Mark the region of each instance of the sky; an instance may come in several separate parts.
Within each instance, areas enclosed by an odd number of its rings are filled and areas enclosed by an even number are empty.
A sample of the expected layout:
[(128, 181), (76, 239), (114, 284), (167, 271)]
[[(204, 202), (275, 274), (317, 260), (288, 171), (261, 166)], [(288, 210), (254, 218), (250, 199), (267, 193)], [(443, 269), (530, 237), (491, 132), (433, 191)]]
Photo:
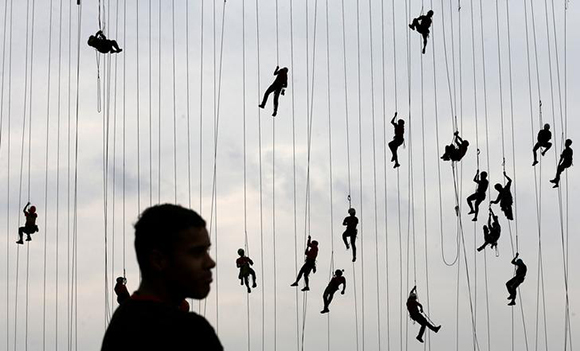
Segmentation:
[[(566, 172), (557, 191), (551, 183), (565, 138), (577, 139), (578, 121), (568, 112), (577, 110), (576, 62), (580, 47), (566, 20), (579, 16), (573, 3), (549, 1), (385, 1), (373, 0), (247, 1), (82, 1), (82, 7), (70, 2), (5, 0), (1, 3), (0, 188), (0, 227), (3, 233), (0, 288), (5, 298), (0, 301), (2, 350), (65, 349), (98, 350), (108, 321), (117, 305), (112, 289), (116, 277), (125, 274), (130, 292), (138, 287), (139, 275), (133, 248), (132, 227), (139, 213), (152, 204), (170, 202), (193, 208), (207, 220), (216, 266), (211, 293), (205, 301), (192, 303), (192, 309), (210, 320), (226, 349), (273, 350), (444, 350), (571, 349), (580, 331), (577, 314), (580, 280), (566, 269), (580, 264), (572, 249), (579, 246), (576, 189), (579, 178), (574, 166)], [(474, 250), (482, 244), (488, 201), (497, 195), (492, 185), (503, 182), (503, 168), (513, 180), (514, 221), (509, 222), (494, 204), (503, 229), (497, 252)], [(415, 285), (426, 312), (441, 329), (437, 335), (428, 332), (425, 347), (414, 339), (419, 327), (409, 319), (404, 306), (408, 292)], [(311, 275), (311, 291), (305, 294), (290, 286), (301, 264), (307, 235), (321, 242), (316, 274)], [(257, 107), (277, 65), (289, 68), (289, 84), (276, 117), (271, 118), (271, 98), (264, 111)], [(472, 222), (464, 199), (476, 188), (472, 180), (478, 168), (489, 172), (490, 188), (476, 223)], [(242, 246), (254, 261), (259, 285), (249, 296), (237, 281), (236, 250)], [(515, 307), (507, 307), (505, 282), (513, 276), (511, 260), (517, 251), (529, 268)], [(359, 258), (354, 265), (340, 238), (349, 205), (357, 209)], [(439, 159), (456, 128), (471, 143), (466, 156), (457, 166), (455, 179), (450, 164)], [(39, 231), (28, 245), (16, 246), (17, 230), (24, 220), (21, 210), (28, 201), (37, 206)], [(346, 295), (336, 295), (328, 315), (321, 315), (323, 291), (335, 269), (345, 269)], [(395, 112), (405, 121), (405, 145), (399, 149), (400, 168), (393, 170), (387, 145), (394, 132), (389, 123)], [(542, 124), (550, 122), (554, 145), (534, 169), (531, 149)], [(100, 27), (109, 38), (116, 39), (123, 53), (99, 56), (85, 42)], [(421, 38), (406, 25), (433, 8), (433, 25), (425, 55), (421, 55)]]

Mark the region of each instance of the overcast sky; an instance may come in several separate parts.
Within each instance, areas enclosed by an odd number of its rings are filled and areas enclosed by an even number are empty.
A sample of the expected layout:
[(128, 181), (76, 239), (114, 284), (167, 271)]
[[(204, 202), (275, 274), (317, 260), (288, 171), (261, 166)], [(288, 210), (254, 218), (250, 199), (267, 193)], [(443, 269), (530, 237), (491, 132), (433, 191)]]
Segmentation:
[[(562, 349), (580, 334), (577, 312), (580, 282), (573, 268), (565, 282), (566, 267), (579, 267), (580, 259), (572, 253), (578, 245), (578, 173), (574, 166), (563, 176), (559, 191), (550, 187), (565, 138), (577, 139), (577, 100), (579, 43), (574, 32), (565, 33), (565, 2), (481, 1), (383, 1), (377, 0), (243, 1), (102, 1), (101, 16), (104, 34), (118, 41), (122, 54), (98, 56), (85, 42), (99, 27), (99, 2), (83, 1), (80, 26), (78, 6), (64, 1), (6, 1), (1, 4), (1, 55), (0, 227), (4, 233), (2, 269), (1, 336), (6, 349), (66, 349), (74, 333), (78, 350), (99, 350), (106, 324), (117, 305), (112, 289), (115, 277), (126, 271), (129, 291), (138, 288), (139, 274), (134, 253), (132, 226), (141, 210), (154, 203), (178, 203), (200, 212), (210, 227), (217, 268), (208, 300), (191, 306), (211, 321), (227, 350), (376, 350), (423, 349), (415, 339), (419, 327), (408, 318), (404, 305), (409, 290), (416, 284), (420, 299), (432, 320), (443, 327), (437, 335), (429, 333), (428, 348), (435, 350), (497, 350)], [(491, 187), (476, 224), (467, 213), (464, 199), (476, 188), (472, 180), (478, 166), (489, 173), (490, 184), (503, 183), (502, 162), (513, 181), (515, 220), (509, 223), (495, 204), (503, 228), (497, 251), (474, 251), (482, 243), (488, 203), (498, 193)], [(311, 276), (311, 292), (304, 294), (290, 287), (300, 266), (307, 234), (320, 242), (317, 273)], [(263, 111), (257, 107), (277, 65), (289, 67), (289, 84), (275, 119), (271, 117), (272, 99)], [(341, 240), (349, 193), (359, 218), (359, 258), (354, 265)], [(456, 184), (449, 163), (439, 159), (454, 132), (454, 116), (463, 137), (471, 142), (468, 153), (458, 166)], [(258, 276), (258, 287), (248, 296), (238, 282), (235, 261), (239, 247), (246, 247)], [(505, 282), (513, 276), (512, 258), (517, 250), (529, 269), (514, 308), (507, 306)], [(26, 246), (16, 246), (17, 228), (25, 221), (21, 210), (28, 200), (37, 206), (39, 231)], [(328, 315), (321, 316), (322, 294), (333, 269), (345, 269), (346, 295), (336, 294)], [(387, 145), (394, 134), (389, 122), (395, 112), (406, 122), (405, 145), (399, 149), (400, 169), (393, 170)], [(532, 169), (532, 148), (539, 126), (550, 122), (554, 146)], [(409, 31), (408, 22), (431, 8), (434, 12), (432, 33), (424, 56), (419, 33)], [(570, 329), (566, 337), (566, 285), (570, 302)], [(78, 181), (75, 188), (75, 139), (78, 135)], [(566, 18), (578, 18), (578, 9), (570, 2)], [(455, 188), (461, 208), (460, 222), (456, 214)]]

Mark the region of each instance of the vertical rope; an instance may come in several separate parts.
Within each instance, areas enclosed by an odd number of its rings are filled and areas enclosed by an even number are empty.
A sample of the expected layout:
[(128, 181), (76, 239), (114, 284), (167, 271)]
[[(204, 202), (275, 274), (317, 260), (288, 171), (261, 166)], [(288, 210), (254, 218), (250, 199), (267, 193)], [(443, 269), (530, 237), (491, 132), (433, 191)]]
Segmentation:
[[(153, 201), (153, 163), (152, 140), (152, 100), (153, 102), (152, 93), (152, 58), (153, 54), (152, 47), (152, 30), (153, 26), (152, 21), (152, 0), (148, 0), (148, 69), (149, 67), (148, 76), (148, 127), (149, 149), (149, 176), (148, 180), (149, 184), (149, 206), (151, 206)], [(189, 100), (189, 94), (188, 97)]]
[(172, 87), (173, 109), (173, 155), (174, 177), (174, 202), (177, 203), (178, 188), (177, 175), (177, 130), (176, 91), (176, 67), (175, 58), (176, 54), (175, 49), (175, 0), (172, 0), (171, 6), (172, 20), (171, 19), (172, 27)]
[(190, 116), (190, 81), (189, 58), (189, 3), (187, 0), (185, 3), (185, 18), (186, 28), (185, 32), (186, 36), (185, 40), (186, 42), (185, 48), (186, 54), (186, 98), (187, 140), (187, 166), (188, 188), (188, 205), (191, 209), (192, 203), (191, 178), (191, 139)]

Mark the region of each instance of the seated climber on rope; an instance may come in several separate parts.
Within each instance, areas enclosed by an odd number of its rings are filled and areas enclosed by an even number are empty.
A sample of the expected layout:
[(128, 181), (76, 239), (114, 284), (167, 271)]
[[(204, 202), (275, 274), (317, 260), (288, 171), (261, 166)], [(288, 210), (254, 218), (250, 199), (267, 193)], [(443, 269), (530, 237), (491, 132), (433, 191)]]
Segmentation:
[(410, 30), (415, 30), (422, 35), (423, 39), (423, 46), (422, 53), (425, 54), (425, 50), (427, 43), (427, 39), (430, 33), (430, 27), (432, 23), (432, 17), (434, 13), (432, 10), (429, 10), (426, 15), (422, 15), (414, 19), (412, 23), (408, 26), (412, 29)]
[(324, 309), (320, 313), (324, 314), (329, 312), (328, 308), (330, 304), (333, 299), (334, 293), (339, 290), (341, 283), (343, 286), (341, 293), (343, 295), (345, 294), (346, 284), (346, 280), (343, 276), (343, 270), (337, 269), (335, 272), (333, 277), (329, 283), (324, 291), (323, 296)]
[(251, 276), (253, 282), (252, 287), (255, 288), (257, 287), (256, 280), (256, 275), (254, 270), (249, 266), (253, 265), (253, 261), (249, 257), (245, 256), (245, 251), (241, 248), (237, 251), (240, 257), (236, 261), (236, 266), (240, 269), (238, 277), (241, 285), (246, 285), (248, 294), (252, 292), (249, 285), (249, 281), (248, 277)]
[(130, 295), (126, 286), (127, 280), (123, 277), (117, 277), (116, 282), (116, 286), (115, 284), (114, 290), (117, 296), (117, 301), (120, 305), (121, 304), (127, 300), (130, 299)]
[[(479, 206), (482, 201), (486, 199), (486, 192), (488, 188), (489, 182), (487, 179), (487, 171), (482, 171), (480, 175), (479, 169), (478, 169), (474, 178), (473, 181), (477, 183), (477, 187), (475, 193), (471, 194), (467, 199), (467, 201), (470, 211), (468, 214), (474, 214), (473, 221), (477, 221), (479, 210)], [(473, 200), (476, 203), (472, 204)]]
[(572, 143), (571, 139), (567, 139), (565, 142), (565, 147), (560, 156), (559, 162), (557, 168), (557, 172), (555, 178), (549, 182), (555, 183), (554, 184), (553, 188), (557, 188), (559, 185), (560, 177), (561, 173), (572, 165), (573, 159), (573, 150), (569, 147)]
[(353, 208), (349, 208), (348, 213), (350, 215), (343, 220), (343, 226), (346, 226), (346, 231), (342, 234), (342, 238), (347, 250), (349, 249), (349, 244), (347, 240), (350, 236), (350, 243), (352, 247), (353, 257), (351, 262), (356, 262), (356, 243), (357, 231), (358, 219), (355, 215), (357, 211)]
[(538, 163), (537, 156), (537, 149), (543, 148), (540, 155), (544, 156), (547, 151), (551, 148), (552, 144), (550, 141), (551, 139), (550, 125), (546, 122), (543, 129), (539, 131), (537, 137), (537, 141), (533, 148), (533, 152), (534, 160), (532, 166), (534, 166)]
[(477, 249), (477, 251), (481, 251), (489, 244), (492, 249), (497, 247), (497, 242), (501, 234), (501, 227), (498, 220), (498, 216), (496, 216), (490, 207), (487, 225), (483, 225), (484, 235), (484, 244)]
[(269, 96), (272, 93), (274, 93), (274, 108), (272, 116), (274, 117), (277, 115), (279, 95), (284, 95), (285, 89), (283, 89), (287, 87), (288, 75), (288, 68), (284, 67), (280, 70), (278, 65), (274, 71), (274, 75), (276, 75), (275, 81), (271, 84), (265, 93), (262, 101), (259, 107), (264, 109)]
[[(35, 206), (31, 206), (29, 201), (24, 208), (23, 211), (26, 218), (25, 224), (23, 227), (19, 227), (18, 233), (19, 235), (19, 240), (15, 243), (19, 244), (23, 244), (23, 233), (27, 234), (26, 242), (32, 240), (30, 235), (34, 233), (39, 231), (38, 227), (36, 224), (37, 215)], [(30, 207), (27, 211), (28, 205)]]
[(520, 253), (516, 253), (516, 256), (512, 259), (511, 263), (516, 266), (515, 276), (509, 280), (506, 284), (507, 289), (509, 293), (508, 300), (512, 300), (507, 304), (511, 306), (515, 305), (515, 301), (517, 293), (517, 289), (525, 279), (527, 271), (527, 266), (523, 263), (522, 259), (518, 258), (519, 254)]
[(397, 116), (397, 111), (391, 121), (394, 128), (394, 135), (393, 140), (388, 143), (388, 145), (392, 153), (391, 161), (395, 161), (394, 169), (400, 166), (398, 160), (398, 156), (397, 151), (398, 147), (402, 145), (404, 141), (404, 124), (405, 124), (404, 120), (400, 119), (395, 124), (395, 120)]
[(507, 180), (507, 183), (502, 187), (501, 183), (496, 183), (494, 187), (498, 192), (496, 200), (490, 201), (490, 204), (495, 204), (499, 203), (501, 209), (505, 215), (508, 220), (513, 220), (513, 212), (512, 207), (513, 203), (513, 199), (510, 188), (512, 183), (512, 179), (504, 172), (502, 173)]
[(433, 331), (437, 333), (440, 330), (441, 326), (435, 326), (428, 318), (424, 313), (423, 306), (419, 303), (417, 299), (416, 287), (415, 285), (411, 291), (410, 291), (408, 299), (406, 303), (407, 308), (411, 318), (416, 322), (420, 324), (421, 326), (419, 333), (416, 338), (419, 342), (423, 343), (423, 335), (427, 326)]
[(442, 160), (447, 161), (452, 161), (459, 162), (465, 155), (467, 151), (469, 144), (468, 140), (463, 140), (459, 135), (458, 130), (454, 134), (454, 138), (453, 143), (445, 146), (445, 151), (441, 158)]
[(290, 285), (294, 287), (297, 286), (302, 276), (304, 276), (305, 286), (301, 291), (309, 291), (309, 276), (310, 272), (316, 273), (316, 260), (318, 252), (318, 243), (315, 239), (311, 241), (311, 237), (309, 234), (308, 238), (307, 247), (305, 251), (306, 259), (305, 257), (305, 262), (301, 268), (295, 282)]
[(90, 36), (87, 42), (89, 46), (93, 47), (101, 53), (105, 54), (110, 53), (120, 53), (122, 50), (118, 45), (116, 41), (107, 39), (100, 29), (95, 35)]

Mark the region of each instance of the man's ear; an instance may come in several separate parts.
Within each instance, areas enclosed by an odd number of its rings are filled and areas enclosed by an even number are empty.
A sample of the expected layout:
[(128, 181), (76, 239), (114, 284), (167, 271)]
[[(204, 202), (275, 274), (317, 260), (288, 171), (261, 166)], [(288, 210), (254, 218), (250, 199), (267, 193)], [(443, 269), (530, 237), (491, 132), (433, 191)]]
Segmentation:
[(161, 272), (165, 270), (168, 266), (168, 259), (166, 254), (158, 250), (154, 249), (153, 249), (149, 255), (149, 260), (151, 269), (155, 272)]

